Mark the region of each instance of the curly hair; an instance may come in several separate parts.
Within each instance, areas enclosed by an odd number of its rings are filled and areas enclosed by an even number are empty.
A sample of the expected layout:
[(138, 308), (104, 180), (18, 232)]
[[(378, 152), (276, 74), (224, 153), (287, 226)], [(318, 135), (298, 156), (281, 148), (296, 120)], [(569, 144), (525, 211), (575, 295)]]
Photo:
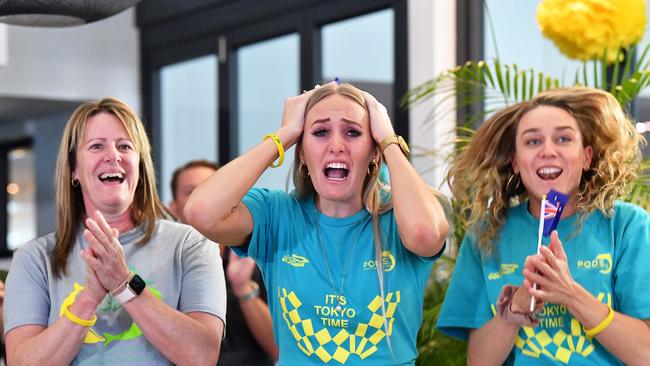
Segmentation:
[(484, 253), (492, 253), (495, 248), (499, 233), (507, 218), (508, 210), (511, 204), (528, 199), (528, 194), (519, 177), (514, 172), (511, 162), (516, 150), (516, 131), (519, 122), (526, 113), (539, 106), (551, 106), (563, 109), (576, 119), (581, 134), (584, 147), (592, 146), (593, 154), (589, 169), (582, 174), (577, 193), (576, 210), (580, 226), (587, 214), (597, 210), (610, 217), (612, 213), (615, 200), (626, 194), (636, 179), (642, 157), (639, 145), (644, 141), (615, 98), (609, 93), (597, 89), (581, 87), (570, 87), (551, 90), (540, 94), (528, 101), (521, 102), (505, 108), (494, 114), (479, 128), (469, 144), (453, 161), (447, 179), (461, 215), (471, 233), (479, 239), (479, 246)]

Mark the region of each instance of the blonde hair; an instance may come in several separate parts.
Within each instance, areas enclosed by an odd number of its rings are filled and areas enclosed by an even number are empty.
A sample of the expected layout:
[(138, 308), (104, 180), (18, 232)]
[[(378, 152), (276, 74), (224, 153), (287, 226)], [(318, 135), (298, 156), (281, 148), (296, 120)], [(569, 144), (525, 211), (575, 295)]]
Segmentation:
[[(379, 214), (387, 211), (392, 206), (389, 204), (382, 204), (380, 198), (379, 182), (378, 181), (379, 171), (376, 167), (379, 167), (383, 161), (383, 157), (373, 139), (373, 148), (375, 149), (377, 158), (375, 167), (369, 167), (371, 173), (365, 176), (363, 188), (362, 199), (364, 206), (371, 214), (375, 213)], [(363, 92), (350, 84), (326, 84), (315, 90), (307, 103), (305, 111), (305, 117), (310, 110), (318, 103), (326, 97), (336, 94), (343, 96), (349, 99), (362, 107), (368, 112), (365, 100), (363, 96)], [(293, 181), (296, 188), (296, 197), (301, 200), (310, 197), (316, 193), (310, 177), (301, 170), (303, 165), (300, 156), (302, 149), (302, 139), (300, 139), (296, 145), (293, 169)]]
[(155, 175), (151, 155), (151, 147), (144, 126), (133, 110), (127, 104), (117, 99), (108, 97), (97, 101), (93, 101), (82, 104), (72, 114), (65, 127), (59, 149), (54, 181), (56, 196), (57, 224), (56, 233), (56, 242), (52, 259), (52, 270), (55, 276), (59, 277), (68, 273), (66, 268), (68, 257), (73, 247), (82, 220), (86, 214), (80, 186), (72, 186), (72, 173), (76, 167), (76, 153), (82, 141), (87, 120), (100, 113), (107, 113), (114, 116), (119, 120), (126, 131), (140, 157), (139, 168), (139, 179), (130, 209), (132, 218), (136, 224), (145, 223), (144, 234), (138, 243), (142, 244), (149, 240), (155, 228), (156, 219), (170, 217), (169, 213), (160, 200), (157, 192)]
[(511, 162), (516, 149), (516, 132), (519, 121), (526, 113), (539, 106), (551, 106), (563, 109), (576, 119), (581, 133), (584, 147), (591, 146), (594, 152), (588, 171), (582, 173), (577, 195), (576, 210), (580, 215), (577, 223), (581, 224), (588, 213), (598, 209), (606, 215), (612, 215), (615, 200), (627, 193), (636, 178), (641, 159), (639, 144), (643, 139), (636, 131), (632, 122), (626, 115), (617, 101), (611, 94), (597, 89), (580, 87), (553, 89), (531, 99), (505, 108), (496, 113), (480, 127), (467, 147), (455, 159), (447, 177), (453, 195), (470, 232), (478, 238), (480, 248), (486, 253), (490, 253), (495, 249), (498, 234), (506, 219), (511, 202), (522, 201), (529, 198), (520, 178), (514, 173)]

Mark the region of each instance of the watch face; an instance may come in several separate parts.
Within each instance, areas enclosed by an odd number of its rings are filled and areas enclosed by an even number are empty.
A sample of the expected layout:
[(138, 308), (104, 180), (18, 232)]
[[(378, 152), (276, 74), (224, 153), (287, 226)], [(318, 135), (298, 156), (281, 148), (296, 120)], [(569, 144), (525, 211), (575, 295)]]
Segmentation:
[(145, 282), (144, 281), (140, 276), (136, 274), (133, 277), (129, 283), (129, 286), (133, 291), (136, 295), (138, 295), (143, 291), (146, 286)]

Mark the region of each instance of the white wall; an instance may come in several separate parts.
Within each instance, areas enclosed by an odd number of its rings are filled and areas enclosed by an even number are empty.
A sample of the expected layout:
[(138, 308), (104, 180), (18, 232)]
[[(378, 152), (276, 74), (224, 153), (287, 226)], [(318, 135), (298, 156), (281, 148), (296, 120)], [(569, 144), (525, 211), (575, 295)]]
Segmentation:
[[(432, 78), (445, 70), (452, 68), (456, 63), (456, 14), (455, 1), (433, 1), (409, 0), (408, 4), (409, 62), (409, 88), (412, 88)], [(423, 177), (427, 183), (435, 187), (440, 187), (447, 170), (441, 159), (432, 157), (428, 152), (434, 150), (444, 157), (452, 147), (451, 142), (455, 136), (455, 113), (437, 114), (431, 114), (435, 100), (431, 99), (410, 109), (409, 113), (410, 123), (410, 134), (409, 138), (413, 165)], [(449, 104), (438, 109), (448, 111), (454, 106)]]
[(0, 63), (0, 95), (58, 100), (88, 100), (110, 95), (120, 98), (137, 111), (140, 111), (139, 66), (139, 41), (137, 29), (135, 25), (135, 10), (133, 8), (112, 17), (82, 26), (59, 28), (46, 28), (15, 26), (11, 25), (7, 27), (7, 61), (4, 65)]

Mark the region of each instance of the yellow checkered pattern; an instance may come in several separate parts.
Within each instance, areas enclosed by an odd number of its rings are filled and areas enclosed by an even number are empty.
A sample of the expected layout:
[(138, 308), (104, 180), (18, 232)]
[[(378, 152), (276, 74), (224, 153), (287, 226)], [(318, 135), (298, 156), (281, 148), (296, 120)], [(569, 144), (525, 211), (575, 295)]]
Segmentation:
[[(298, 348), (308, 356), (316, 355), (322, 362), (329, 363), (332, 359), (344, 365), (352, 354), (364, 359), (378, 351), (377, 345), (386, 335), (383, 328), (384, 321), (381, 312), (382, 301), (380, 296), (376, 296), (367, 307), (371, 314), (370, 321), (366, 323), (358, 323), (356, 330), (352, 334), (345, 329), (340, 329), (335, 335), (331, 335), (327, 327), (315, 330), (311, 319), (302, 319), (298, 309), (303, 305), (293, 291), (288, 292), (285, 288), (279, 288), (278, 292), (283, 318), (287, 326), (297, 343)], [(388, 335), (392, 335), (392, 330), (396, 308), (400, 301), (400, 291), (387, 293), (385, 297), (386, 318), (388, 326)]]
[[(515, 346), (521, 350), (522, 354), (534, 358), (538, 358), (542, 355), (565, 364), (568, 364), (572, 355), (577, 354), (587, 358), (595, 349), (591, 338), (586, 337), (584, 333), (584, 328), (575, 318), (571, 318), (570, 330), (570, 334), (565, 333), (562, 329), (558, 330), (552, 338), (546, 330), (537, 331), (533, 328), (529, 327), (523, 327), (523, 338), (520, 332), (517, 336), (515, 342)], [(611, 306), (611, 294), (598, 293), (597, 299), (602, 302), (606, 297), (606, 303)], [(492, 304), (492, 312), (496, 315), (496, 308)]]

